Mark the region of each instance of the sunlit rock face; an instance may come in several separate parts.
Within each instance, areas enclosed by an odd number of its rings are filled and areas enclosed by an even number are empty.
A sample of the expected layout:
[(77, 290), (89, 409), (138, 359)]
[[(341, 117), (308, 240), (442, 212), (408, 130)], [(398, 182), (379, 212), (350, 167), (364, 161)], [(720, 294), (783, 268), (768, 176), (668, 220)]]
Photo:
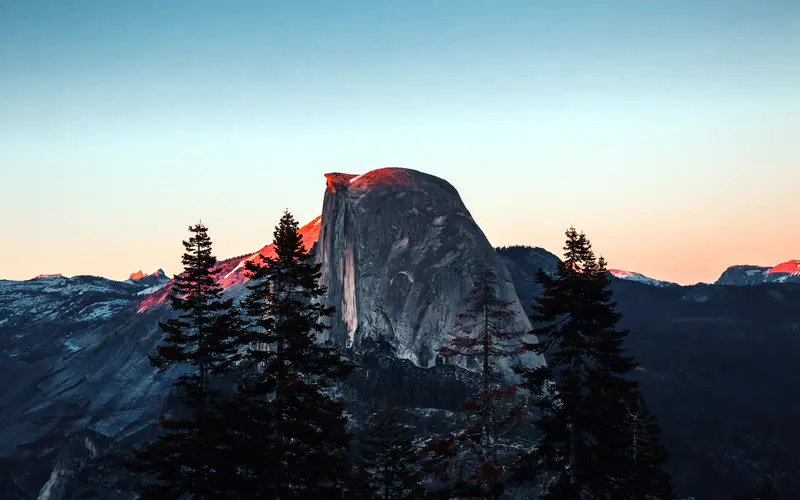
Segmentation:
[[(276, 256), (274, 243), (270, 243), (257, 252), (238, 256), (219, 261), (215, 269), (218, 277), (219, 282), (225, 292), (226, 298), (232, 298), (236, 300), (244, 299), (248, 291), (246, 285), (250, 278), (245, 266), (248, 260), (263, 264), (265, 258), (272, 258)], [(158, 307), (168, 307), (168, 296), (174, 281), (170, 280), (160, 287), (147, 290), (148, 294), (140, 303), (139, 312), (143, 312)], [(320, 229), (321, 217), (317, 216), (298, 230), (304, 245), (306, 249), (311, 250), (318, 238)]]
[[(326, 174), (327, 184), (323, 205), (322, 223), (316, 256), (322, 267), (322, 282), (328, 289), (326, 303), (337, 305), (337, 310), (332, 320), (330, 337), (338, 345), (357, 345), (366, 338), (387, 340), (395, 349), (398, 355), (424, 367), (436, 365), (438, 348), (446, 344), (453, 333), (456, 316), (464, 311), (463, 301), (470, 289), (478, 266), (486, 265), (494, 269), (503, 281), (499, 294), (501, 298), (511, 301), (514, 314), (506, 328), (510, 331), (530, 331), (530, 323), (521, 306), (506, 268), (464, 205), (456, 189), (445, 180), (410, 169), (384, 168), (358, 176), (339, 173)], [(530, 358), (527, 363), (540, 363), (539, 358)]]
[(800, 283), (800, 260), (789, 260), (791, 261), (784, 262), (775, 266), (768, 271), (767, 282), (785, 282)]
[(755, 266), (745, 265), (731, 266), (721, 275), (715, 284), (726, 285), (753, 285), (765, 283), (800, 283), (800, 260), (790, 260), (771, 267)]

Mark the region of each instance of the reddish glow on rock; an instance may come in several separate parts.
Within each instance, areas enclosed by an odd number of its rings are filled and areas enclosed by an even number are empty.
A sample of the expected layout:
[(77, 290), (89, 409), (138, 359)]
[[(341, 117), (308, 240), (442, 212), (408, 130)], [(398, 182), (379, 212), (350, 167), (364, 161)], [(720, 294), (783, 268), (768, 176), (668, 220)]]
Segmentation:
[(138, 312), (140, 313), (146, 311), (166, 302), (170, 290), (174, 280), (171, 280), (161, 288), (154, 292), (148, 295), (140, 302)]
[(324, 174), (327, 180), (327, 189), (332, 192), (337, 192), (337, 189), (346, 189), (349, 185), (349, 181), (353, 178), (358, 176), (353, 174), (335, 173), (328, 173)]
[(365, 190), (382, 187), (390, 187), (403, 186), (412, 187), (416, 186), (412, 173), (408, 169), (392, 167), (388, 167), (370, 171), (360, 175), (340, 173), (331, 173), (325, 174), (327, 181), (327, 187), (329, 191), (334, 192), (350, 189), (359, 190)]
[(637, 273), (628, 272), (630, 271), (628, 271), (615, 269), (609, 269), (608, 271), (614, 276), (618, 278), (625, 278)]
[[(318, 240), (321, 227), (321, 216), (319, 216), (300, 228), (298, 231), (303, 241), (304, 246), (308, 251)], [(258, 254), (263, 257), (275, 257), (276, 255), (273, 242), (260, 250)]]
[(767, 274), (776, 273), (800, 274), (800, 260), (791, 260), (786, 262), (779, 264), (769, 270)]
[[(230, 287), (244, 284), (248, 279), (246, 275), (245, 264), (246, 259), (262, 263), (264, 258), (272, 258), (276, 257), (274, 246), (272, 243), (262, 248), (259, 252), (240, 258), (237, 260), (226, 261), (225, 266), (220, 266), (220, 282), (225, 289)], [(301, 227), (298, 231), (303, 241), (304, 247), (308, 250), (318, 241), (321, 225), (321, 216), (318, 216), (307, 224)]]
[(129, 277), (130, 280), (137, 280), (148, 277), (153, 276), (158, 276), (160, 271), (156, 271), (150, 274), (143, 273), (140, 269), (139, 271), (132, 273)]
[[(273, 243), (262, 248), (259, 252), (231, 258), (218, 262), (216, 269), (220, 277), (220, 283), (224, 289), (242, 285), (248, 281), (245, 270), (245, 261), (249, 260), (262, 259), (266, 257), (276, 257)], [(167, 284), (155, 292), (145, 297), (140, 303), (139, 312), (143, 312), (162, 304), (166, 303), (171, 288), (174, 280), (170, 280)], [(304, 247), (308, 250), (318, 241), (321, 225), (321, 215), (301, 227), (298, 231), (303, 240)]]

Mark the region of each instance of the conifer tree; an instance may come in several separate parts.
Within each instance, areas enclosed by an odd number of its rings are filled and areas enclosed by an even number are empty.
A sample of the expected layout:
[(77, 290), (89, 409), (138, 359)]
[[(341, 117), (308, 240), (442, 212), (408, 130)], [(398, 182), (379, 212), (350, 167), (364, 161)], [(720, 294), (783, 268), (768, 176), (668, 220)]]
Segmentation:
[(368, 477), (367, 483), (376, 498), (387, 500), (399, 500), (419, 498), (420, 492), (419, 485), (420, 481), (419, 458), (412, 441), (413, 434), (411, 427), (400, 422), (395, 409), (381, 409), (367, 423), (364, 434), (360, 440), (362, 447), (362, 465)]
[[(626, 498), (631, 471), (636, 470), (631, 464), (634, 455), (630, 451), (634, 436), (629, 421), (629, 409), (636, 408), (640, 395), (638, 384), (628, 377), (638, 364), (625, 354), (622, 345), (628, 332), (617, 327), (620, 316), (615, 310), (604, 260), (595, 258), (589, 239), (571, 227), (566, 233), (565, 255), (552, 277), (540, 270), (536, 279), (544, 288), (542, 296), (535, 301), (532, 319), (540, 343), (525, 345), (527, 349), (545, 356), (547, 364), (533, 369), (522, 367), (518, 369), (524, 381), (522, 385), (537, 398), (535, 405), (540, 411), (534, 422), (541, 435), (537, 447), (522, 457), (522, 470), (532, 480), (548, 479), (543, 498), (565, 500)], [(664, 490), (651, 484), (648, 488), (636, 490), (644, 498), (660, 498)], [(655, 420), (649, 420), (649, 440), (657, 436)], [(661, 462), (657, 452), (647, 461), (656, 469)]]
[(352, 485), (352, 467), (347, 454), (350, 437), (345, 428), (347, 422), (342, 405), (334, 401), (330, 394), (334, 383), (348, 375), (353, 368), (340, 357), (337, 349), (317, 343), (316, 335), (327, 328), (323, 321), (334, 310), (319, 303), (326, 290), (319, 284), (320, 264), (314, 264), (303, 244), (295, 219), (287, 210), (273, 233), (276, 256), (247, 262), (246, 269), (250, 275), (249, 294), (242, 303), (251, 324), (241, 340), (247, 345), (244, 359), (249, 371), (240, 382), (230, 420), (239, 453), (238, 494), (242, 499), (257, 498), (304, 499), (340, 498)]
[(466, 358), (470, 362), (477, 362), (481, 372), (481, 384), (475, 396), (465, 403), (465, 409), (477, 416), (477, 422), (459, 435), (459, 441), (469, 441), (477, 447), (480, 458), (475, 461), (476, 469), (470, 477), (471, 481), (480, 485), (469, 494), (477, 494), (485, 498), (495, 498), (500, 474), (500, 458), (497, 447), (499, 437), (504, 428), (513, 420), (516, 388), (505, 381), (500, 373), (500, 363), (504, 360), (520, 354), (521, 338), (525, 332), (509, 330), (508, 323), (513, 314), (510, 308), (514, 302), (502, 300), (498, 297), (499, 279), (495, 271), (486, 266), (481, 266), (477, 270), (473, 287), (465, 299), (465, 312), (459, 315), (455, 334), (452, 339), (450, 345), (439, 349), (438, 353), (445, 358), (456, 357)]
[(620, 476), (619, 487), (616, 494), (621, 500), (635, 500), (652, 498), (665, 499), (672, 498), (671, 484), (669, 475), (663, 470), (667, 460), (667, 454), (660, 441), (661, 429), (656, 418), (650, 411), (641, 395), (627, 410), (627, 417), (624, 422), (623, 431), (627, 433), (628, 439), (624, 457), (625, 468)]
[(212, 253), (212, 244), (207, 232), (207, 227), (200, 223), (188, 228), (192, 235), (189, 240), (183, 242), (186, 251), (183, 257), (184, 272), (175, 276), (169, 296), (172, 308), (179, 315), (159, 324), (165, 335), (163, 342), (149, 358), (152, 365), (163, 371), (174, 366), (180, 374), (174, 384), (181, 407), (176, 410), (176, 416), (163, 419), (160, 423), (163, 432), (156, 441), (144, 449), (137, 451), (135, 460), (128, 465), (132, 469), (152, 476), (142, 495), (143, 499), (167, 499), (189, 494), (198, 499), (218, 498), (219, 474), (222, 457), (220, 452), (219, 411), (222, 404), (221, 393), (213, 388), (213, 378), (227, 371), (233, 361), (240, 324), (237, 313), (229, 299), (224, 301), (214, 268), (217, 262)]

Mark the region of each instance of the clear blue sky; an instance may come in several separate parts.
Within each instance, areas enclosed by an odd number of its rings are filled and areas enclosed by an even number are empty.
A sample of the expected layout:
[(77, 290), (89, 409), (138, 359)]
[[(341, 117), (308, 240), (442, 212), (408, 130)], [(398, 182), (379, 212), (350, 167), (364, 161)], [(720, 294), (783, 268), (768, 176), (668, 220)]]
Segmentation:
[(3, 0), (0, 11), (0, 278), (24, 279), (39, 273), (96, 274), (122, 279), (135, 270), (177, 272), (187, 226), (201, 218), (209, 226), (220, 258), (254, 251), (267, 243), (283, 208), (290, 208), (302, 223), (320, 213), (325, 171), (357, 173), (389, 165), (418, 169), (450, 180), (493, 244), (532, 244), (560, 252), (564, 229), (572, 224), (584, 230), (613, 266), (685, 283), (713, 279), (730, 264), (772, 264), (800, 256), (800, 4), (797, 0), (547, 1), (392, 0), (246, 1), (68, 1)]

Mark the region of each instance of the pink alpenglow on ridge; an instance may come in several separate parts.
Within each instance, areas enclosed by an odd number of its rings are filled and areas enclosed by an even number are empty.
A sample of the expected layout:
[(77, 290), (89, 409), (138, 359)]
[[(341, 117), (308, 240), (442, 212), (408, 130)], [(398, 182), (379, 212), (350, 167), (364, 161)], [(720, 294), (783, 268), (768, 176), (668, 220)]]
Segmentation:
[[(248, 279), (245, 274), (245, 261), (250, 261), (255, 260), (259, 262), (263, 262), (263, 258), (274, 258), (276, 255), (273, 242), (261, 249), (260, 251), (245, 257), (229, 270), (225, 270), (221, 275), (220, 281), (224, 289), (244, 284)], [(321, 225), (321, 215), (299, 228), (299, 233), (303, 241), (304, 246), (308, 251), (318, 241)]]
[(327, 189), (331, 192), (337, 192), (338, 190), (347, 189), (357, 191), (366, 191), (373, 188), (397, 186), (398, 187), (416, 187), (416, 182), (414, 178), (414, 171), (408, 169), (392, 167), (388, 167), (369, 171), (360, 175), (341, 173), (329, 173), (325, 174), (327, 181)]
[(132, 273), (129, 277), (129, 279), (134, 280), (136, 280), (141, 279), (149, 275), (147, 275), (140, 270), (139, 271)]
[(140, 270), (131, 274), (128, 279), (134, 281), (149, 277), (156, 276), (166, 276), (163, 271), (160, 269), (150, 274), (144, 273)]
[[(218, 262), (216, 269), (220, 277), (220, 283), (224, 289), (241, 286), (249, 280), (245, 268), (245, 261), (272, 257), (276, 256), (273, 243), (270, 243), (257, 252), (227, 259)], [(144, 312), (166, 302), (174, 279), (170, 281), (161, 288), (147, 296), (140, 302), (139, 313)], [(298, 229), (305, 247), (308, 251), (318, 241), (321, 225), (321, 215)]]
[(781, 263), (775, 266), (768, 271), (768, 274), (777, 273), (784, 273), (796, 275), (800, 275), (800, 260), (789, 260), (789, 261)]

